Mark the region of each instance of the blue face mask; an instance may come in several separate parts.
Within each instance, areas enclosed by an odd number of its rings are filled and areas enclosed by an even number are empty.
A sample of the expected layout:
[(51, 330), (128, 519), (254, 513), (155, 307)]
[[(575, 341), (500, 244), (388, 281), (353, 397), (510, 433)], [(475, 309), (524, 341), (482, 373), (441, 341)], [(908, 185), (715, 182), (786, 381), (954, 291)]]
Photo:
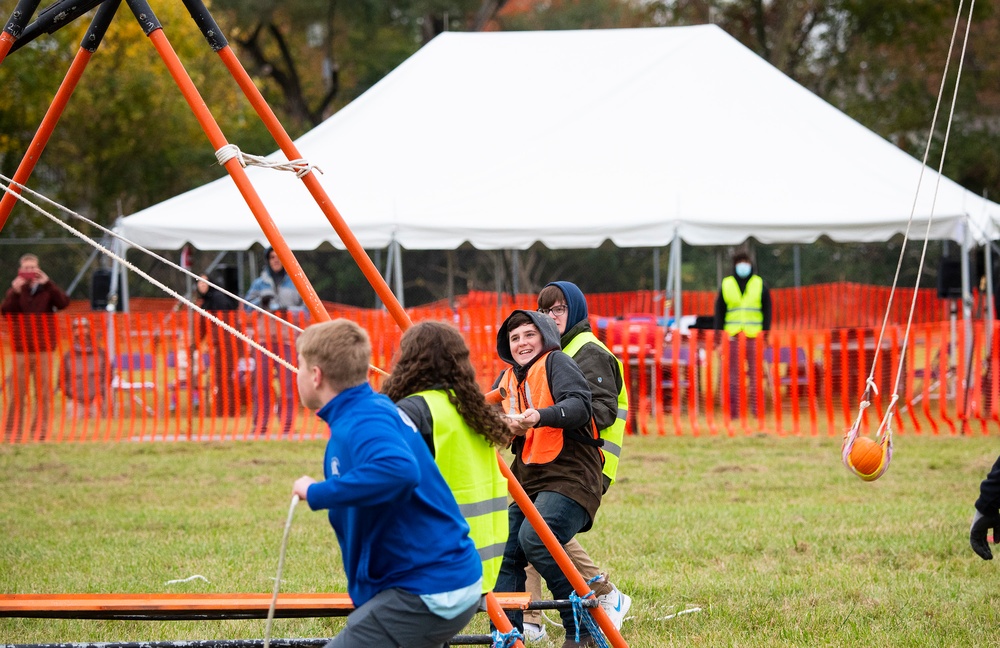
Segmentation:
[(742, 262), (735, 265), (735, 272), (738, 277), (743, 278), (747, 278), (751, 275), (752, 271), (752, 266), (750, 263)]

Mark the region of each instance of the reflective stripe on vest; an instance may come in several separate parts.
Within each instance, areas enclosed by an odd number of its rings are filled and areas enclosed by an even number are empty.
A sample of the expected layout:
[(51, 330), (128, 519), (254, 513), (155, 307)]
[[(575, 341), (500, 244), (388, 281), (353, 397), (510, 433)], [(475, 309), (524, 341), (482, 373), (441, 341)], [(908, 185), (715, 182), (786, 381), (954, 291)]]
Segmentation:
[(730, 335), (735, 335), (742, 332), (748, 337), (756, 337), (763, 329), (762, 295), (763, 291), (763, 281), (759, 275), (752, 275), (747, 283), (745, 292), (741, 292), (736, 277), (730, 276), (724, 278), (721, 285), (721, 293), (727, 308), (724, 326), (724, 330)]
[(507, 482), (499, 467), (496, 451), (483, 436), (468, 426), (449, 399), (446, 391), (435, 390), (416, 393), (426, 401), (432, 417), (435, 460), (446, 482), (452, 491), (463, 515), (470, 528), (470, 536), (474, 542), (483, 564), (483, 593), (491, 591), (496, 583), (508, 534)]
[(587, 343), (592, 343), (597, 345), (617, 361), (620, 375), (624, 378), (617, 397), (618, 410), (615, 422), (609, 427), (599, 431), (599, 436), (605, 441), (602, 449), (605, 455), (603, 473), (610, 479), (610, 483), (614, 483), (620, 458), (622, 444), (624, 439), (629, 404), (622, 363), (591, 331), (585, 331), (575, 336), (563, 351), (572, 357)]

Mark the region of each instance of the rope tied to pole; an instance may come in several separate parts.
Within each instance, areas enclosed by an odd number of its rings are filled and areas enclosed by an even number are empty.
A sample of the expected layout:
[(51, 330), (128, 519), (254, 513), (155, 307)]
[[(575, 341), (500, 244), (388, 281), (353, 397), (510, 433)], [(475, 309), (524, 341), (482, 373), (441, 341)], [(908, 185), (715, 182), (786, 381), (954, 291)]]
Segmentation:
[[(569, 598), (572, 604), (574, 620), (576, 626), (575, 641), (580, 642), (580, 629), (581, 623), (585, 625), (589, 633), (594, 640), (596, 646), (600, 648), (611, 648), (597, 623), (586, 609), (594, 606), (598, 602), (592, 589), (589, 593), (582, 597), (571, 591)], [(601, 577), (598, 575), (588, 581), (588, 585)]]
[(516, 644), (518, 640), (524, 640), (524, 636), (515, 627), (509, 632), (503, 633), (498, 630), (493, 630), (491, 634), (492, 641), (491, 648), (513, 648)]
[(303, 158), (282, 162), (271, 161), (264, 157), (242, 152), (235, 144), (226, 144), (214, 153), (220, 165), (224, 165), (234, 158), (238, 160), (242, 167), (257, 166), (278, 170), (295, 172), (297, 178), (301, 178), (314, 170), (323, 173), (321, 169), (313, 165)]

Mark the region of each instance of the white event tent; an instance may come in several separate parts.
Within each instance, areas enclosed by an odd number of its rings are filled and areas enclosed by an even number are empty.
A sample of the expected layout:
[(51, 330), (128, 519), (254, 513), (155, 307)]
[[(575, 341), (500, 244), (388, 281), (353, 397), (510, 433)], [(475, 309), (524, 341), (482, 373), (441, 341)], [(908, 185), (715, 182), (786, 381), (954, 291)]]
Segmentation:
[[(751, 236), (762, 242), (811, 242), (823, 234), (840, 241), (880, 241), (904, 231), (913, 211), (912, 237), (923, 238), (934, 206), (929, 238), (971, 242), (995, 238), (1000, 207), (946, 179), (800, 86), (716, 26), (547, 32), (447, 33), (438, 36), (356, 100), (296, 141), (303, 156), (324, 172), (318, 178), (362, 245), (372, 250), (394, 242), (409, 249), (452, 249), (467, 241), (479, 249), (524, 249), (539, 241), (551, 248), (591, 248), (609, 240), (622, 247), (663, 246), (679, 238), (693, 245), (733, 245)], [(224, 177), (120, 220), (119, 232), (136, 243), (158, 249), (176, 249), (188, 242), (203, 250), (240, 250), (267, 241), (231, 179)], [(325, 241), (344, 247), (301, 182), (291, 173), (253, 167), (247, 173), (292, 249), (313, 249)]]

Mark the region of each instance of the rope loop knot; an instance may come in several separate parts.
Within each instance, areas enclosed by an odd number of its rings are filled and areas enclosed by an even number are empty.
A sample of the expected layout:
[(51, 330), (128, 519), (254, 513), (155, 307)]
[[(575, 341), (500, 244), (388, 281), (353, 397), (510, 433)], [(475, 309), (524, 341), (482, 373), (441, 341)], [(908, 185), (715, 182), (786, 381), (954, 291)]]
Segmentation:
[(313, 165), (303, 158), (284, 162), (270, 161), (263, 157), (242, 152), (235, 144), (226, 144), (214, 153), (220, 165), (224, 165), (233, 159), (237, 159), (242, 167), (255, 166), (285, 171), (293, 171), (299, 179), (314, 170), (323, 173), (321, 169)]

